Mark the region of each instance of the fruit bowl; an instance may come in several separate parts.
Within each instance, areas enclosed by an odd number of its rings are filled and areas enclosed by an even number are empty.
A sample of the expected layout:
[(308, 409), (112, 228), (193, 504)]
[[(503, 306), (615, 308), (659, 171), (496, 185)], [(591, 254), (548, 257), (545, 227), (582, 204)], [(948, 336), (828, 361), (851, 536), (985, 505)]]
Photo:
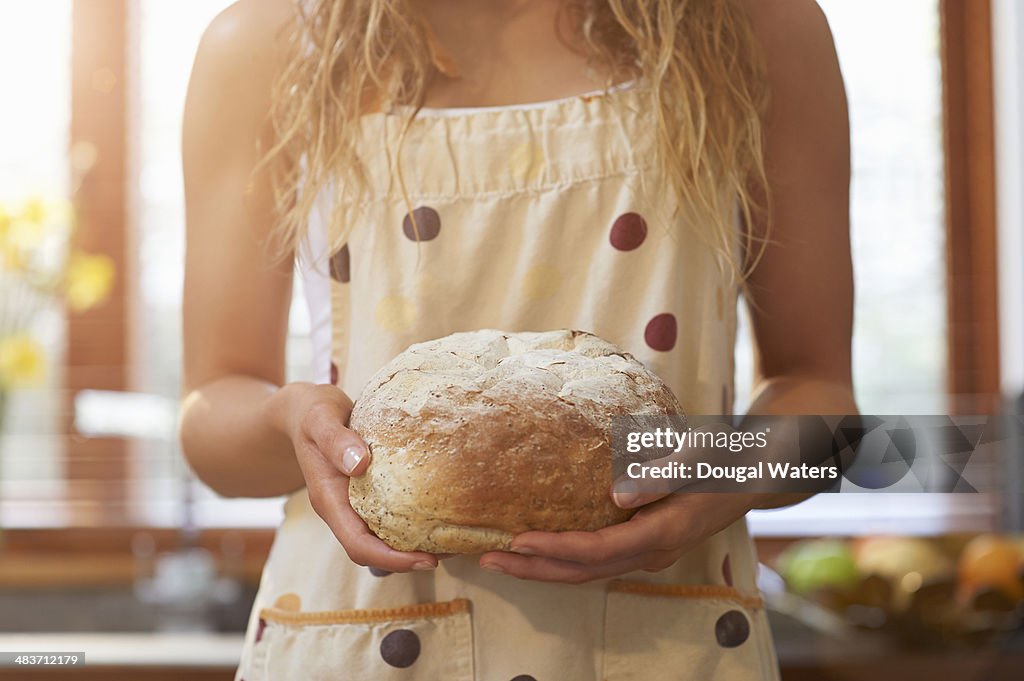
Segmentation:
[(955, 536), (931, 539), (893, 536), (846, 539), (819, 539), (796, 542), (781, 554), (775, 565), (790, 591), (831, 610), (853, 626), (890, 635), (908, 648), (971, 648), (989, 646), (1024, 626), (1024, 541), (1016, 537), (986, 534), (971, 537)]

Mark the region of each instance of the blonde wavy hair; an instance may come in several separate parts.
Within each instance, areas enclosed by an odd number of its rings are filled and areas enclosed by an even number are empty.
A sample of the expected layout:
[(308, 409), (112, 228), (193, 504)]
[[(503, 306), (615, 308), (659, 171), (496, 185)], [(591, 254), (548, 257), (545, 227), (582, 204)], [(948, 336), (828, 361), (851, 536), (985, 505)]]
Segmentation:
[[(645, 84), (657, 133), (657, 167), (688, 214), (692, 226), (730, 266), (733, 275), (744, 281), (763, 251), (768, 234), (754, 235), (754, 213), (767, 213), (768, 190), (763, 157), (763, 122), (768, 102), (763, 60), (741, 0), (563, 0), (555, 29), (564, 41), (566, 25), (576, 49), (583, 52), (593, 72), (631, 76)], [(366, 185), (366, 172), (356, 150), (356, 128), (361, 115), (397, 104), (411, 108), (405, 129), (421, 108), (426, 90), (434, 79), (456, 75), (457, 69), (409, 0), (296, 0), (296, 20), (289, 35), (291, 53), (277, 81), (271, 114), (276, 144), (266, 152), (260, 167), (269, 169), (281, 220), (274, 234), (277, 255), (297, 253), (321, 189), (342, 185), (347, 195)], [(737, 216), (743, 225), (737, 254)]]

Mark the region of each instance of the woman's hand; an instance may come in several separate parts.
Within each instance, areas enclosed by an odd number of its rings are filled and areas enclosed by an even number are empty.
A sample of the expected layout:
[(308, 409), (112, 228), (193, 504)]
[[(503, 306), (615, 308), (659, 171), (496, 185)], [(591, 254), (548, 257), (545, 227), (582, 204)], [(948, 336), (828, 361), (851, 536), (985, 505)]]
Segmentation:
[(343, 391), (332, 385), (315, 385), (307, 383), (291, 383), (281, 388), (275, 397), (277, 403), (271, 412), (281, 415), (276, 425), (291, 441), (306, 484), (311, 506), (330, 528), (351, 559), (358, 564), (396, 572), (437, 568), (438, 557), (425, 552), (403, 552), (392, 549), (374, 535), (351, 507), (348, 495), (349, 477), (364, 475), (370, 460), (370, 452), (360, 437), (346, 426), (352, 409), (352, 402)]
[(636, 570), (659, 571), (672, 565), (690, 548), (734, 522), (755, 506), (756, 495), (711, 493), (668, 494), (649, 504), (650, 496), (637, 499), (635, 503), (646, 503), (630, 520), (593, 532), (527, 532), (514, 537), (510, 552), (487, 552), (480, 559), (481, 567), (523, 579), (573, 583), (579, 583), (618, 576)]
[[(611, 495), (619, 507), (640, 509), (630, 520), (593, 532), (524, 532), (513, 539), (510, 552), (486, 552), (480, 559), (481, 567), (525, 579), (574, 583), (613, 577), (637, 570), (658, 571), (671, 566), (689, 549), (743, 517), (749, 510), (774, 508), (799, 503), (812, 494), (778, 489), (748, 493), (686, 491), (670, 485), (658, 491), (652, 484), (643, 489)], [(780, 378), (761, 381), (756, 385), (749, 413), (753, 415), (811, 413), (852, 415), (858, 413), (849, 381), (831, 381), (801, 377)], [(791, 460), (794, 434), (773, 437), (766, 448), (757, 451), (760, 460)], [(682, 461), (695, 450), (690, 449), (666, 459)], [(654, 460), (651, 466), (666, 460)]]

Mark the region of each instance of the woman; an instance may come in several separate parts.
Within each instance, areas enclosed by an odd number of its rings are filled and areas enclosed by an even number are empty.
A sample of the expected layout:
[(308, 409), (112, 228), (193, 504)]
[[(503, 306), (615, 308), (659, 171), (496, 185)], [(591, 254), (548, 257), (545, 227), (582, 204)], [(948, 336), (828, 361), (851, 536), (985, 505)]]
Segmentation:
[[(665, 379), (689, 414), (731, 411), (736, 294), (746, 292), (758, 357), (751, 414), (853, 413), (850, 371), (852, 284), (848, 231), (849, 135), (843, 84), (827, 23), (812, 0), (619, 0), (572, 2), (317, 0), (294, 6), (285, 0), (241, 0), (212, 22), (198, 51), (186, 108), (184, 143), (188, 231), (185, 301), (185, 389), (181, 432), (185, 455), (201, 479), (224, 496), (289, 496), (248, 629), (238, 679), (527, 679), (777, 678), (776, 661), (755, 581), (756, 561), (743, 519), (749, 509), (790, 504), (793, 498), (705, 494), (616, 500), (622, 506), (643, 505), (631, 521), (596, 533), (524, 533), (507, 552), (451, 557), (393, 551), (370, 532), (347, 503), (347, 480), (364, 473), (372, 455), (346, 425), (352, 402), (371, 373), (411, 343), (470, 329), (587, 329), (627, 349)], [(320, 383), (285, 383), (283, 354), (295, 258), (303, 267), (316, 327), (313, 338)]]

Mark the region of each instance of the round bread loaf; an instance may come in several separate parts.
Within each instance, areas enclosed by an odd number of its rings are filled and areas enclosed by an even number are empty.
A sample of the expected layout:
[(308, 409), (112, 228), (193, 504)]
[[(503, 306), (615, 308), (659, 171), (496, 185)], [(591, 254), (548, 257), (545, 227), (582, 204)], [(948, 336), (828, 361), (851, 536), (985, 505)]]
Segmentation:
[(413, 345), (375, 373), (354, 405), (349, 425), (368, 443), (373, 457), (365, 475), (350, 480), (350, 504), (380, 538), (395, 549), (450, 553), (471, 553), (508, 548), (513, 535), (529, 530), (594, 530), (629, 519), (633, 512), (617, 508), (609, 497), (612, 472), (611, 427), (615, 414), (681, 414), (680, 406), (666, 385), (631, 355), (587, 332), (565, 330), (536, 333), (513, 333), (482, 329)]

